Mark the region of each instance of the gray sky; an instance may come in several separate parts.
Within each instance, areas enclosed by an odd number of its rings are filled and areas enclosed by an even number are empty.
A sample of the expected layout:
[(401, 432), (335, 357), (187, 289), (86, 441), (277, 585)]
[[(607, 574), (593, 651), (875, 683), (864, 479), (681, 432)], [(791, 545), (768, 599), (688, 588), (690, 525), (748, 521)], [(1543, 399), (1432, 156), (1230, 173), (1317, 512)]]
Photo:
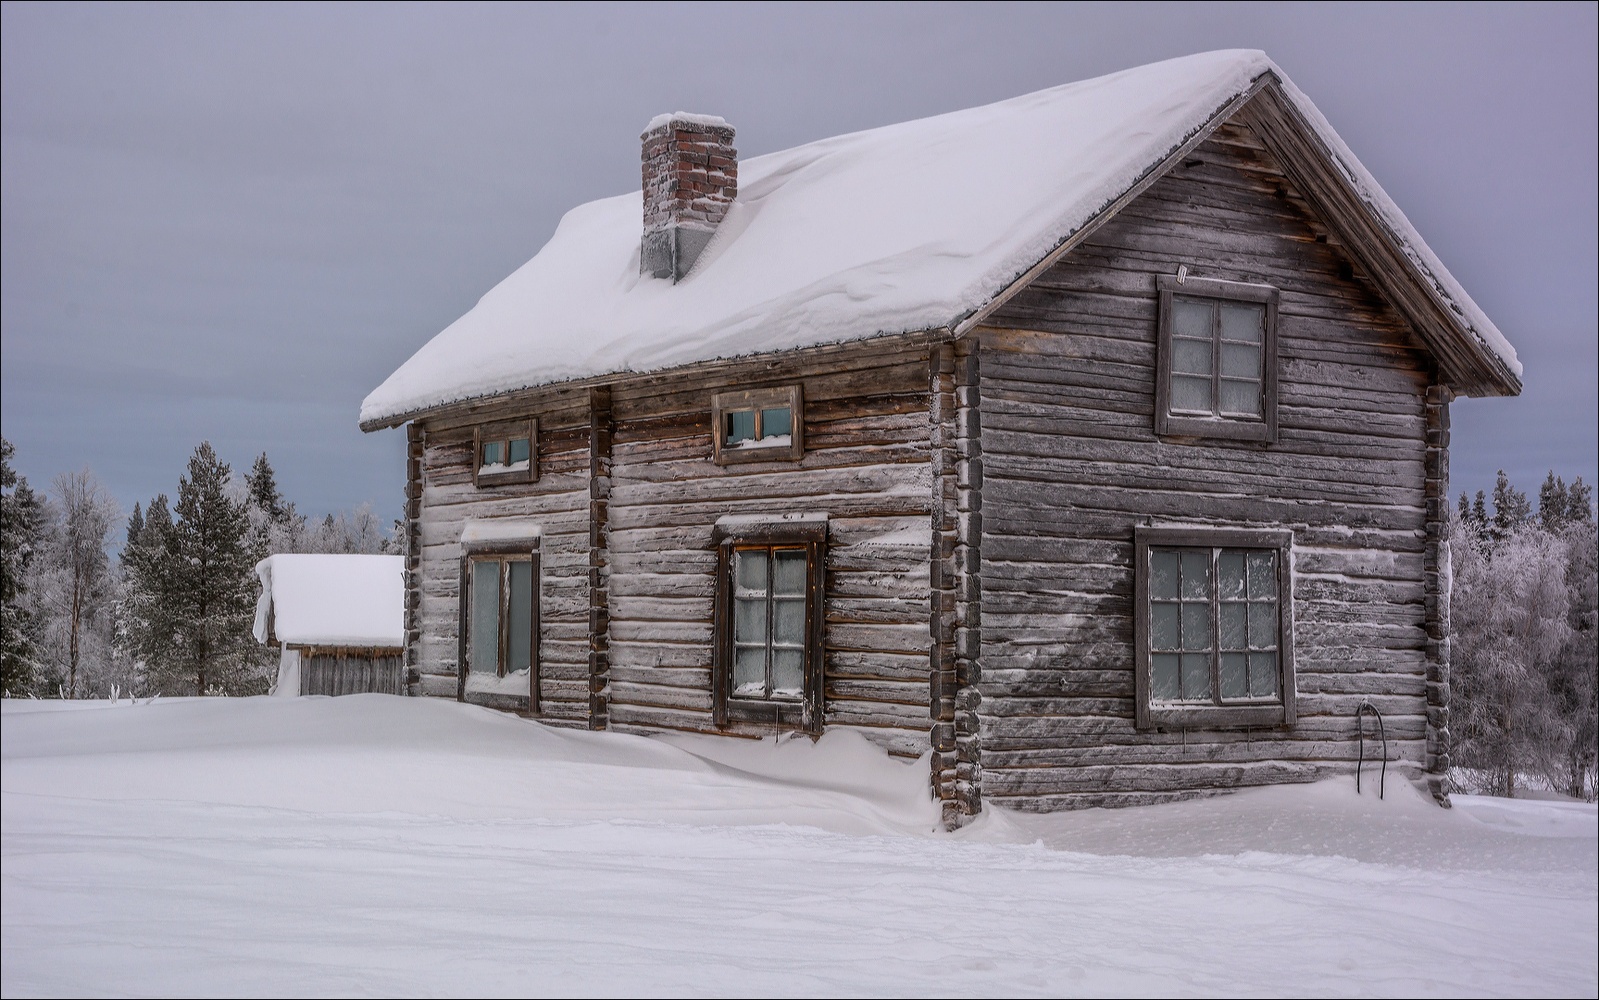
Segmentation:
[(386, 517), (399, 514), (404, 434), (361, 435), (355, 424), (360, 399), (415, 350), (542, 246), (567, 208), (638, 184), (638, 132), (654, 113), (679, 109), (723, 115), (737, 127), (740, 155), (755, 155), (817, 138), (976, 105), (1172, 56), (1223, 47), (1262, 47), (1308, 93), (1518, 350), (1527, 370), (1523, 398), (1457, 403), (1453, 455), (1454, 489), (1489, 488), (1498, 466), (1531, 491), (1549, 470), (1596, 479), (1596, 141), (1596, 6), (1116, 5), (672, 6), (80, 6), (5, 3), (0, 26), (0, 268), (0, 423), (18, 450), (17, 467), (39, 487), (64, 470), (90, 465), (126, 506), (174, 488), (190, 450), (205, 438), (239, 469), (265, 449), (288, 496), (313, 514), (372, 500)]

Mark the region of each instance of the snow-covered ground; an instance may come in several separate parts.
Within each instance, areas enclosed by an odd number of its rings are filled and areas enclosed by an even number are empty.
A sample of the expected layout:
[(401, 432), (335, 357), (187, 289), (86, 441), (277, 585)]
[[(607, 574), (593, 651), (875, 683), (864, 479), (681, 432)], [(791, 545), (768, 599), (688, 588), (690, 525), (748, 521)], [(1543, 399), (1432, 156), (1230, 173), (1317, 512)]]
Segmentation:
[(454, 703), (371, 695), (331, 699), (190, 700), (144, 704), (6, 702), (3, 709), (3, 928), (0, 993), (22, 995), (615, 995), (1594, 995), (1599, 986), (1599, 826), (1594, 805), (1457, 797), (1454, 811), (1440, 810), (1395, 779), (1384, 803), (1345, 780), (1145, 809), (1030, 816), (995, 812), (958, 835), (938, 833), (922, 764), (898, 764), (848, 732), (783, 743), (568, 732)]

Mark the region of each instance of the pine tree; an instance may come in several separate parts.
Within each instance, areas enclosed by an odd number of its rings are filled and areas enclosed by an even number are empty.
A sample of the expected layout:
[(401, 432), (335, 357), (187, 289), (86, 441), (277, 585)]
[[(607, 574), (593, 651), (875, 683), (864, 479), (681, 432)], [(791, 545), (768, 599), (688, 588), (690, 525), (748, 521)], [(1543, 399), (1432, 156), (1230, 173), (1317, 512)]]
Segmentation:
[(273, 522), (282, 523), (286, 520), (288, 510), (283, 497), (275, 481), (275, 474), (268, 460), (267, 454), (263, 452), (256, 459), (251, 470), (245, 477), (250, 502), (269, 517)]
[(1593, 524), (1595, 519), (1592, 490), (1578, 475), (1570, 486), (1567, 493), (1566, 510), (1567, 520), (1573, 523)]
[(1546, 531), (1557, 531), (1567, 518), (1568, 491), (1563, 479), (1558, 477), (1550, 470), (1546, 479), (1539, 491), (1538, 504), (1538, 518), (1541, 525)]
[(33, 558), (42, 520), (42, 503), (23, 478), (10, 466), (15, 447), (0, 437), (0, 691), (16, 695), (29, 691), (33, 685), (36, 649), (33, 641), (34, 623), (23, 601), (26, 575)]
[(1472, 507), (1472, 522), (1476, 525), (1478, 533), (1485, 535), (1489, 519), (1485, 493), (1479, 489), (1475, 496)]
[(124, 574), (125, 593), (118, 615), (118, 641), (132, 658), (143, 665), (147, 680), (159, 680), (163, 674), (168, 674), (174, 658), (175, 621), (169, 595), (171, 588), (170, 571), (175, 558), (172, 549), (174, 531), (167, 496), (162, 494), (152, 500), (142, 517), (137, 507), (129, 523), (128, 538), (120, 556)]
[(1491, 524), (1492, 535), (1497, 539), (1506, 538), (1532, 520), (1531, 505), (1525, 493), (1517, 490), (1511, 485), (1505, 472), (1501, 468), (1498, 472), (1493, 495), (1494, 514)]

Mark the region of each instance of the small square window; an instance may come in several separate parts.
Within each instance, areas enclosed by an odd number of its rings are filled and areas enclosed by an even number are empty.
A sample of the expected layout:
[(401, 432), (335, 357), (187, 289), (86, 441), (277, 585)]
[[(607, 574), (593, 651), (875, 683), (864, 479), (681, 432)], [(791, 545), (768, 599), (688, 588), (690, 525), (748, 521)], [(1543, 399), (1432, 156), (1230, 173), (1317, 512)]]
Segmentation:
[(1282, 531), (1176, 528), (1138, 528), (1135, 536), (1137, 695), (1137, 726), (1212, 727), (1288, 724), (1294, 722), (1291, 588), (1287, 563), (1292, 535)]
[(769, 389), (719, 393), (713, 397), (712, 414), (714, 460), (719, 464), (749, 461), (797, 460), (803, 455), (801, 397), (799, 385)]
[(1275, 441), (1277, 433), (1277, 368), (1276, 339), (1277, 289), (1268, 286), (1186, 277), (1160, 276), (1157, 281), (1159, 292), (1158, 360), (1155, 417), (1155, 433), (1165, 436), (1219, 438), (1252, 441)]
[(474, 437), (474, 483), (479, 487), (535, 482), (537, 478), (536, 443), (537, 439), (537, 419), (483, 425), (475, 430)]

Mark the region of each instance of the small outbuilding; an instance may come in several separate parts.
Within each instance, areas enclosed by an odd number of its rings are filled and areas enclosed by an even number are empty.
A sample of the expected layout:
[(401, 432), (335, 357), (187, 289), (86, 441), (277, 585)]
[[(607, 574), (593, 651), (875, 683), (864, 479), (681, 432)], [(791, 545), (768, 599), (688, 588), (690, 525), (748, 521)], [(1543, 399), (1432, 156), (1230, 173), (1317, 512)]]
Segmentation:
[(255, 568), (263, 588), (257, 606), (254, 634), (259, 643), (282, 650), (275, 695), (338, 695), (374, 692), (405, 695), (406, 673), (403, 661), (404, 633), (404, 557), (380, 555), (319, 554), (277, 554), (260, 561)]

